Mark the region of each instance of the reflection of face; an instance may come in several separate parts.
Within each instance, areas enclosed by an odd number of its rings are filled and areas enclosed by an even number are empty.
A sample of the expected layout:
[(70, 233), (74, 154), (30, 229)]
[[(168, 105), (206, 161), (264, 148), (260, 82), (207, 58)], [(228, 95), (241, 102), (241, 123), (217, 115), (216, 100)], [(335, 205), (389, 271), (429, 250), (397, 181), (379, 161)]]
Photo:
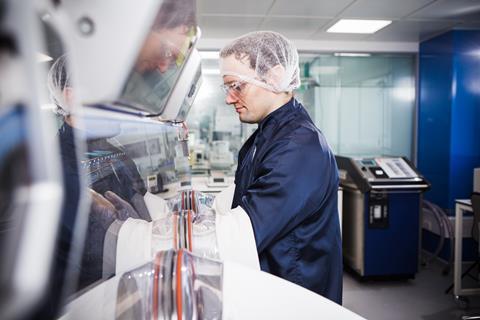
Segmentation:
[(146, 71), (150, 71), (157, 70), (163, 73), (169, 69), (184, 52), (185, 48), (183, 48), (188, 36), (188, 28), (185, 26), (179, 26), (172, 29), (164, 29), (151, 31), (148, 35), (144, 45), (139, 55), (136, 65), (136, 71), (142, 73)]

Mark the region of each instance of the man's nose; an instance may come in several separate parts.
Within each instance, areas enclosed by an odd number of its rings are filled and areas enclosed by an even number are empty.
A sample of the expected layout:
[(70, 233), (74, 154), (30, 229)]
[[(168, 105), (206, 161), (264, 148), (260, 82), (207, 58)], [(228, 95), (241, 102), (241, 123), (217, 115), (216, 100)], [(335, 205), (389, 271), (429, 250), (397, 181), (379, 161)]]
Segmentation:
[(176, 59), (176, 56), (172, 55), (170, 55), (170, 56), (159, 59), (156, 62), (156, 68), (162, 73), (166, 72), (174, 63)]
[(168, 61), (161, 61), (157, 63), (157, 67), (156, 65), (158, 71), (162, 73), (166, 72), (169, 68), (170, 64)]
[(239, 100), (234, 96), (236, 95), (231, 94), (230, 91), (229, 91), (226, 96), (225, 101), (228, 105), (233, 104)]

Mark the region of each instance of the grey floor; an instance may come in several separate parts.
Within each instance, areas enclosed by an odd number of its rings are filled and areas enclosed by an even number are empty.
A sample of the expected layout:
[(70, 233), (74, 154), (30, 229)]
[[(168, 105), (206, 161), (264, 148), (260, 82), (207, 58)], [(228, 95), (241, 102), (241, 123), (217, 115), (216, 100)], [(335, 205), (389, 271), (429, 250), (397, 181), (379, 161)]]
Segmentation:
[(462, 315), (480, 315), (480, 296), (469, 296), (469, 307), (465, 309), (460, 308), (455, 302), (452, 294), (444, 294), (445, 290), (451, 283), (453, 277), (451, 272), (448, 276), (441, 275), (445, 264), (435, 261), (421, 268), (415, 279), (399, 281), (360, 281), (350, 273), (344, 272), (344, 291), (343, 306), (368, 319), (375, 320), (403, 320), (407, 319), (412, 320), (418, 319), (427, 320), (461, 319)]

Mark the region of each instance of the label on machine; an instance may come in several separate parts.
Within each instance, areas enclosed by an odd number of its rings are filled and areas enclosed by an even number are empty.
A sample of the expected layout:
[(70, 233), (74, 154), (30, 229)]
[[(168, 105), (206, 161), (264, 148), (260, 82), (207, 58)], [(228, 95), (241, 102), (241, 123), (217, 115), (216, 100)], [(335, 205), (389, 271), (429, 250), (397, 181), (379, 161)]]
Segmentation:
[(376, 158), (375, 160), (378, 164), (388, 176), (390, 178), (415, 178), (419, 176), (413, 171), (403, 158)]
[(369, 200), (369, 222), (368, 224), (369, 228), (388, 228), (389, 225), (388, 220), (388, 195), (385, 193), (370, 193)]

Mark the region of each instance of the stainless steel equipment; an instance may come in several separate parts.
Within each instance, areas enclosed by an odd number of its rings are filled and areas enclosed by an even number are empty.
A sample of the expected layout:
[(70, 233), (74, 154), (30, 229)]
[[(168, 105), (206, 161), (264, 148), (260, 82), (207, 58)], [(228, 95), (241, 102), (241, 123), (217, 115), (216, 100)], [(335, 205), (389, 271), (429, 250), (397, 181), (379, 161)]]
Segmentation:
[(429, 184), (406, 158), (397, 157), (353, 158), (336, 156), (340, 174), (340, 183), (343, 188), (343, 253), (346, 264), (362, 277), (377, 276), (412, 276), (417, 272), (420, 227), (419, 226), (421, 193), (429, 188)]

